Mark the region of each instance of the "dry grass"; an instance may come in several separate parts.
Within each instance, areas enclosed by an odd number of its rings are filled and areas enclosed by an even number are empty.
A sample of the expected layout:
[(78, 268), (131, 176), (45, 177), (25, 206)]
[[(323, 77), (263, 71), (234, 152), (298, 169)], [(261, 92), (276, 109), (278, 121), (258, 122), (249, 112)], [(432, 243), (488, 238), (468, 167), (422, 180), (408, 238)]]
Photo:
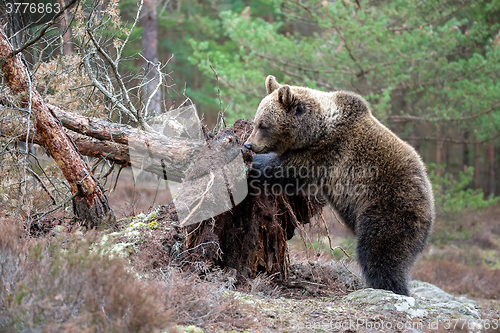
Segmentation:
[(437, 219), (433, 231), (435, 240), (428, 245), (428, 249), (414, 271), (413, 278), (432, 283), (448, 292), (466, 295), (471, 297), (487, 299), (498, 299), (500, 294), (500, 272), (498, 259), (500, 254), (500, 232), (498, 220), (500, 208), (497, 204), (489, 207), (483, 211), (465, 211), (461, 216), (452, 216)]
[(500, 270), (496, 269), (492, 269), (483, 265), (475, 267), (470, 267), (445, 259), (436, 259), (429, 261), (420, 263), (414, 272), (413, 277), (419, 280), (428, 281), (448, 292), (460, 294), (467, 294), (473, 297), (477, 297), (491, 299), (498, 299), (500, 292)]
[(169, 322), (169, 313), (165, 305), (160, 301), (159, 292), (154, 286), (140, 281), (129, 271), (121, 261), (100, 255), (98, 249), (92, 249), (92, 242), (96, 235), (89, 235), (85, 238), (74, 236), (50, 242), (44, 239), (29, 242), (22, 238), (11, 222), (2, 221), (1, 230), (10, 229), (9, 233), (3, 232), (0, 238), (2, 256), (10, 258), (3, 268), (11, 272), (7, 281), (2, 281), (1, 292), (1, 309), (0, 320), (4, 330), (8, 332), (25, 331), (56, 332), (60, 331), (101, 332), (150, 332), (160, 328), (166, 328)]
[(249, 286), (248, 292), (253, 295), (259, 295), (273, 297), (278, 297), (281, 295), (282, 287), (276, 284), (273, 280), (276, 275), (266, 275), (260, 274), (253, 279), (248, 279), (247, 282)]
[(218, 327), (218, 329), (230, 329), (238, 327), (247, 327), (252, 325), (248, 315), (243, 313), (244, 308), (233, 298), (227, 295), (227, 291), (233, 288), (231, 280), (226, 277), (221, 271), (215, 271), (207, 275), (204, 279), (200, 279), (195, 275), (187, 275), (175, 269), (172, 269), (165, 274), (163, 285), (163, 292), (164, 302), (168, 304), (172, 314), (172, 318), (177, 324), (188, 325), (195, 325), (207, 328), (212, 327)]
[(483, 233), (479, 233), (475, 235), (470, 239), (467, 242), (467, 243), (478, 246), (483, 249), (485, 249), (494, 250), (499, 249), (499, 245), (495, 242), (490, 232), (484, 232)]
[(101, 254), (97, 234), (78, 235), (70, 234), (49, 239), (26, 239), (21, 229), (12, 222), (0, 219), (0, 267), (2, 272), (0, 290), (0, 332), (150, 332), (163, 331), (175, 324), (206, 326), (217, 323), (229, 329), (245, 325), (248, 321), (240, 314), (239, 305), (233, 298), (224, 294), (231, 287), (212, 276), (210, 281), (187, 275), (174, 269), (167, 269), (163, 275), (154, 279), (141, 279), (121, 260)]

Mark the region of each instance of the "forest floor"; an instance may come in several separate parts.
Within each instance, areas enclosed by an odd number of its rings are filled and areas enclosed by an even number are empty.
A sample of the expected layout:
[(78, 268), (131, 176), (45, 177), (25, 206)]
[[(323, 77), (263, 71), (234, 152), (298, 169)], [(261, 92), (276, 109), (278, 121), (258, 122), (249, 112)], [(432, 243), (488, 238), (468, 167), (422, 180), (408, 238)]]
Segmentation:
[[(477, 302), (483, 318), (500, 319), (500, 204), (481, 211), (465, 211), (460, 214), (438, 215), (427, 247), (415, 267), (412, 278), (418, 280), (431, 283), (449, 293), (456, 296), (464, 296)], [(328, 313), (333, 304), (344, 308), (341, 318), (357, 318), (359, 311), (351, 308), (341, 299), (353, 289), (318, 288), (318, 279), (300, 277), (301, 283), (289, 283), (286, 287), (260, 277), (243, 287), (237, 288), (255, 308), (252, 312), (258, 325), (252, 331), (268, 332), (335, 331), (335, 322), (331, 318), (338, 318), (338, 314)], [(354, 274), (359, 276), (359, 269), (355, 261), (355, 253), (356, 241), (352, 234), (338, 221), (329, 209), (324, 210), (325, 223), (318, 223), (305, 226), (305, 240), (296, 235), (289, 243), (289, 252), (291, 263), (300, 268), (310, 266), (326, 267), (332, 261), (347, 263)], [(127, 200), (120, 200), (124, 208), (128, 201), (128, 210), (133, 207), (133, 193), (130, 188), (126, 191), (117, 190), (117, 196), (128, 196)], [(153, 193), (142, 190), (140, 197), (144, 202), (153, 197)], [(395, 312), (391, 320), (406, 320)], [(141, 205), (136, 205), (133, 212), (137, 213)], [(171, 193), (162, 192), (166, 200)]]
[[(328, 208), (324, 212), (324, 221), (305, 226), (302, 238), (297, 235), (288, 242), (291, 271), (286, 281), (264, 276), (237, 282), (233, 271), (204, 271), (201, 278), (168, 268), (173, 246), (183, 237), (172, 232), (173, 228), (156, 217), (158, 225), (141, 226), (146, 229), (138, 239), (132, 216), (149, 212), (151, 207), (171, 201), (171, 194), (166, 190), (160, 190), (153, 205), (156, 189), (153, 182), (146, 186), (132, 182), (131, 173), (122, 175), (116, 191), (109, 195), (110, 204), (121, 221), (121, 228), (130, 228), (129, 234), (100, 231), (101, 243), (121, 241), (120, 251), (126, 251), (126, 265), (137, 272), (130, 275), (129, 268), (113, 270), (105, 280), (99, 282), (103, 287), (90, 286), (89, 290), (97, 300), (108, 299), (101, 309), (109, 308), (105, 318), (99, 325), (101, 331), (134, 331), (138, 325), (179, 325), (170, 327), (169, 332), (401, 332), (460, 332), (479, 331), (458, 326), (433, 326), (433, 320), (409, 320), (404, 313), (391, 310), (381, 312), (363, 307), (344, 298), (352, 292), (363, 288), (355, 253), (355, 239)], [(465, 212), (459, 215), (438, 216), (428, 245), (415, 267), (412, 279), (430, 283), (455, 296), (463, 296), (475, 301), (482, 320), (492, 324), (500, 319), (500, 204), (484, 210)], [(63, 218), (30, 227), (33, 236), (48, 239), (51, 244), (64, 244), (64, 255), (51, 252), (49, 261), (27, 266), (25, 272), (16, 265), (21, 280), (7, 286), (8, 276), (3, 278), (4, 284), (0, 293), (0, 327), (15, 327), (14, 332), (21, 328), (34, 330), (30, 323), (43, 323), (44, 332), (71, 331), (60, 322), (61, 313), (73, 313), (75, 327), (86, 327), (90, 321), (84, 315), (74, 317), (76, 312), (84, 313), (83, 301), (73, 300), (71, 307), (64, 300), (86, 292), (77, 282), (111, 264), (95, 261), (88, 267), (69, 270), (70, 261), (63, 265), (67, 271), (67, 281), (52, 281), (49, 273), (56, 269), (59, 273), (61, 262), (67, 259), (68, 244), (78, 244), (69, 240), (82, 237), (69, 227), (71, 221)], [(0, 237), (0, 254), (4, 253), (2, 269), (8, 268), (9, 256), (21, 249), (13, 245), (13, 239), (5, 232)], [(125, 328), (123, 320), (112, 320), (112, 313), (137, 308), (137, 317)], [(166, 307), (165, 316), (144, 314), (141, 309), (160, 300)], [(38, 270), (37, 278), (45, 284), (41, 295), (39, 289), (25, 289), (32, 283), (27, 270)], [(121, 281), (124, 275), (145, 277), (146, 285)], [(108, 281), (118, 281), (119, 290), (128, 289), (124, 295), (116, 296)], [(137, 301), (145, 290), (150, 290), (151, 296), (148, 300)], [(394, 329), (380, 328), (383, 323), (390, 323)], [(112, 240), (112, 234), (120, 235), (121, 239)], [(170, 257), (163, 255), (168, 245)], [(48, 280), (43, 282), (42, 274), (48, 275)], [(166, 244), (164, 240), (170, 237), (173, 242)], [(500, 331), (492, 327), (485, 332)]]

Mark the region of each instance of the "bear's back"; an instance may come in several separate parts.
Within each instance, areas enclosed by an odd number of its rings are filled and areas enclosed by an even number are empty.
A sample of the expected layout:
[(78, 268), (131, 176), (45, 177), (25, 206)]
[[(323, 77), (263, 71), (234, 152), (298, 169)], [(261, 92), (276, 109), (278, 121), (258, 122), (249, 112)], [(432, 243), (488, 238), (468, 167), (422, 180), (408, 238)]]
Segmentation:
[[(330, 155), (331, 164), (341, 172), (334, 172), (330, 183), (332, 187), (342, 184), (349, 183), (352, 189), (356, 189), (356, 193), (345, 196), (333, 196), (330, 201), (337, 209), (344, 210), (346, 214), (354, 216), (372, 206), (411, 211), (416, 214), (432, 220), (434, 213), (432, 188), (428, 179), (425, 166), (419, 155), (413, 147), (398, 137), (372, 115), (366, 103), (362, 97), (356, 94), (347, 92), (339, 92), (334, 95), (338, 108), (342, 112), (344, 120), (336, 124), (337, 132), (332, 138), (329, 145), (324, 147), (325, 153), (333, 151)], [(363, 188), (362, 194), (358, 195), (359, 188)], [(356, 225), (351, 225), (354, 230)]]

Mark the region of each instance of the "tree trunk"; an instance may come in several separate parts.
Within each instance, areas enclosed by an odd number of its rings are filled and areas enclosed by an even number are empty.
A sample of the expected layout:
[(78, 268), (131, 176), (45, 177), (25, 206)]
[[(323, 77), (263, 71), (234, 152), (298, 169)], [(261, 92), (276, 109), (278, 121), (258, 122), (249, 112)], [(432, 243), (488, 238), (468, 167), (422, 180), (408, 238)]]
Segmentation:
[[(59, 24), (59, 27), (61, 31), (62, 37), (62, 47), (63, 55), (68, 55), (72, 54), (71, 33), (71, 29), (68, 25), (70, 24), (71, 15), (69, 11), (65, 11), (61, 17)], [(58, 0), (59, 3), (62, 9), (65, 5), (64, 0)]]
[[(184, 140), (145, 132), (127, 125), (111, 123), (97, 118), (87, 117), (65, 111), (53, 105), (48, 105), (64, 126), (72, 131), (82, 134), (81, 136), (70, 135), (78, 138), (75, 143), (82, 154), (88, 156), (100, 156), (117, 163), (130, 165), (161, 176), (168, 172), (169, 180), (179, 182), (187, 176), (186, 172), (199, 154), (203, 146), (203, 142), (192, 140)], [(147, 158), (147, 164), (144, 159), (130, 158), (130, 154)], [(97, 142), (99, 149), (93, 146)], [(163, 163), (153, 163), (159, 160)], [(93, 140), (87, 137), (91, 137), (98, 140)]]
[(468, 145), (467, 140), (468, 142), (470, 136), (468, 131), (467, 131), (465, 132), (464, 133), (464, 142), (462, 145), (462, 162), (463, 168), (464, 170), (470, 166), (471, 166), (469, 143)]
[(441, 147), (442, 145), (442, 141), (440, 140), (441, 136), (441, 126), (440, 124), (436, 124), (436, 146), (435, 155), (436, 171), (436, 175), (441, 177), (442, 173), (441, 166), (440, 164), (442, 163), (441, 159), (442, 155)]
[(448, 142), (444, 141), (442, 144), (442, 159), (444, 162), (444, 166), (442, 172), (444, 173), (449, 172), (449, 170), (451, 154), (450, 150), (452, 149), (452, 145)]
[[(203, 148), (203, 142), (192, 140), (184, 140), (145, 132), (127, 125), (112, 123), (96, 118), (82, 116), (71, 112), (65, 111), (55, 106), (47, 104), (48, 108), (57, 118), (65, 128), (66, 133), (74, 143), (80, 154), (91, 157), (100, 157), (117, 164), (126, 166), (130, 165), (145, 171), (150, 172), (162, 177), (168, 174), (168, 180), (180, 182), (187, 176), (187, 172)], [(1, 136), (18, 137), (43, 146), (44, 142), (42, 136), (32, 128), (27, 139), (26, 134), (26, 121), (19, 125), (5, 117), (2, 121)], [(0, 104), (9, 105), (5, 99), (0, 98)], [(144, 158), (131, 158), (131, 154), (135, 156), (144, 156)]]
[(495, 182), (495, 193), (496, 195), (500, 195), (500, 173), (498, 170), (500, 166), (500, 162), (499, 158), (500, 154), (500, 146), (495, 148), (495, 152), (496, 157), (495, 164), (495, 170), (496, 170), (494, 182)]
[(474, 147), (474, 183), (475, 189), (479, 189), (481, 187), (480, 180), (481, 171), (480, 170), (480, 160), (481, 156), (480, 151), (480, 144), (475, 142)]
[(27, 71), (22, 62), (19, 54), (14, 57), (11, 56), (12, 47), (2, 29), (0, 27), (0, 59), (2, 59), (1, 67), (7, 84), (13, 94), (17, 97), (20, 107), (26, 108), (32, 112), (36, 121), (35, 130), (39, 136), (41, 145), (47, 149), (60, 169), (71, 187), (71, 192), (76, 195), (74, 199), (74, 206), (76, 215), (87, 222), (88, 226), (96, 226), (101, 220), (114, 221), (114, 215), (108, 204), (107, 199), (100, 185), (94, 177), (60, 124), (50, 111), (40, 95), (31, 83)]
[(488, 146), (488, 154), (489, 168), (489, 172), (487, 176), (488, 182), (488, 191), (489, 195), (495, 195), (495, 190), (496, 186), (495, 177), (496, 170), (495, 165), (496, 167), (496, 161), (495, 146), (493, 143), (489, 143)]
[[(143, 28), (142, 42), (143, 54), (145, 59), (143, 63), (144, 70), (147, 71), (146, 77), (147, 83), (145, 87), (144, 97), (148, 99), (151, 95), (151, 101), (148, 108), (146, 117), (149, 117), (161, 114), (161, 90), (159, 89), (154, 93), (155, 90), (159, 84), (159, 73), (153, 65), (156, 65), (158, 61), (157, 39), (158, 33), (158, 21), (156, 8), (157, 4), (156, 0), (144, 0), (141, 18), (141, 24)], [(146, 104), (147, 100), (143, 102)]]

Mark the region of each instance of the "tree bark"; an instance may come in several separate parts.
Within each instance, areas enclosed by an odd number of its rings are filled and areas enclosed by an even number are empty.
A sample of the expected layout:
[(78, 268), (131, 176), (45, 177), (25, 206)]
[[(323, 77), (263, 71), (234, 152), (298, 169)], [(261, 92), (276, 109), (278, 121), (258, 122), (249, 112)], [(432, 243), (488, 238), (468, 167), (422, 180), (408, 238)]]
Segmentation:
[[(65, 111), (53, 105), (48, 105), (61, 122), (63, 126), (72, 131), (82, 134), (81, 136), (70, 135), (79, 138), (75, 143), (82, 154), (88, 156), (100, 156), (119, 164), (128, 164), (156, 174), (162, 177), (167, 172), (170, 180), (179, 182), (187, 176), (186, 172), (198, 155), (203, 147), (203, 142), (178, 139), (157, 134), (149, 133), (127, 125), (111, 123), (97, 118), (85, 117), (71, 112)], [(136, 156), (145, 156), (151, 161), (162, 161), (162, 163), (146, 163), (141, 159), (130, 158), (131, 153)], [(99, 144), (99, 150), (92, 146), (95, 142)], [(93, 140), (87, 137), (91, 137), (98, 140)]]
[(142, 40), (143, 54), (145, 60), (143, 63), (144, 70), (148, 71), (146, 77), (148, 82), (145, 86), (145, 97), (148, 98), (152, 93), (153, 95), (147, 111), (147, 117), (153, 116), (161, 114), (161, 90), (159, 89), (153, 94), (159, 83), (159, 73), (151, 64), (156, 64), (158, 61), (157, 39), (158, 33), (158, 22), (156, 6), (158, 2), (155, 0), (144, 0), (141, 18), (141, 24), (143, 28)]
[(480, 148), (480, 144), (475, 142), (474, 147), (474, 188), (477, 189), (481, 188), (480, 177), (481, 173), (480, 168), (480, 161), (481, 157)]
[(35, 129), (39, 138), (41, 145), (47, 149), (60, 169), (71, 187), (71, 192), (76, 195), (74, 199), (75, 214), (90, 226), (96, 226), (101, 220), (114, 221), (114, 216), (103, 190), (76, 149), (60, 124), (50, 111), (40, 95), (31, 83), (29, 75), (21, 60), (20, 54), (12, 57), (12, 47), (3, 31), (0, 27), (0, 63), (5, 80), (11, 91), (18, 99), (20, 107), (30, 110), (36, 120)]
[(462, 145), (462, 162), (463, 168), (464, 170), (469, 167), (472, 166), (470, 162), (471, 162), (470, 155), (470, 148), (468, 143), (466, 142), (468, 141), (470, 136), (468, 131), (465, 131), (464, 134), (464, 142)]
[(500, 157), (500, 147), (496, 147), (495, 150), (496, 153), (495, 154), (496, 157), (495, 162), (495, 170), (496, 170), (494, 178), (495, 188), (495, 194), (498, 195), (500, 194), (500, 174), (498, 171), (500, 164), (499, 155)]
[[(71, 14), (67, 10), (62, 16), (60, 21), (59, 23), (59, 27), (61, 31), (62, 37), (62, 47), (63, 55), (68, 55), (72, 54), (71, 33), (71, 28), (68, 26), (70, 22)], [(65, 5), (64, 0), (58, 0), (59, 3), (62, 9)]]
[(441, 136), (441, 126), (440, 124), (436, 124), (436, 139), (437, 137), (435, 148), (436, 148), (435, 153), (436, 173), (437, 177), (442, 175), (441, 163), (442, 163), (441, 159), (442, 155), (441, 151), (442, 141), (440, 140)]
[(487, 177), (488, 187), (488, 191), (489, 195), (495, 195), (496, 181), (495, 183), (496, 163), (495, 145), (493, 143), (489, 143), (488, 146), (488, 161), (489, 171)]

